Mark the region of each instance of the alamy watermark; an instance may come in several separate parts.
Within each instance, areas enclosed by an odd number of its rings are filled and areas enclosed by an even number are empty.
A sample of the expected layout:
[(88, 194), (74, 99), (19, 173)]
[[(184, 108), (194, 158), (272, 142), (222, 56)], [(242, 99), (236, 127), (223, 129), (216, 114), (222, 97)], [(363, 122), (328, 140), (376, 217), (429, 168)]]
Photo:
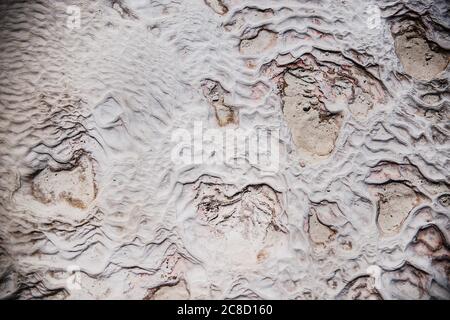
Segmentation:
[(202, 121), (195, 121), (192, 130), (178, 128), (172, 132), (172, 142), (175, 143), (171, 153), (171, 160), (176, 165), (214, 164), (221, 165), (237, 166), (246, 163), (263, 171), (274, 172), (278, 171), (280, 159), (279, 141), (280, 137), (279, 129), (261, 128), (247, 129), (238, 128), (216, 129), (212, 128), (204, 129)]
[(66, 13), (68, 16), (66, 22), (66, 27), (71, 30), (78, 29), (81, 27), (81, 11), (80, 7), (73, 5), (66, 7)]
[(77, 265), (69, 265), (66, 269), (67, 274), (68, 272), (68, 276), (66, 279), (66, 287), (69, 291), (80, 290), (81, 290), (81, 270), (79, 266)]
[(367, 269), (366, 271), (368, 275), (370, 275), (374, 280), (373, 284), (369, 284), (372, 288), (373, 289), (381, 290), (381, 273), (382, 271), (380, 267), (376, 265), (370, 265)]
[(367, 27), (370, 29), (376, 29), (381, 27), (382, 22), (381, 15), (381, 11), (377, 5), (370, 4), (367, 8), (365, 12), (367, 14), (366, 23)]

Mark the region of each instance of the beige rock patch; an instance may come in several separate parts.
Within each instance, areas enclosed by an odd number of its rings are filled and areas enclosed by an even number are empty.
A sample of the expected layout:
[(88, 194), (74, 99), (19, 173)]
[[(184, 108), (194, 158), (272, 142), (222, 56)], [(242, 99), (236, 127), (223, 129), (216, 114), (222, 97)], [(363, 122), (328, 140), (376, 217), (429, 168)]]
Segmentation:
[(446, 69), (449, 61), (449, 56), (442, 51), (434, 44), (426, 39), (423, 28), (418, 24), (412, 21), (407, 21), (400, 24), (394, 25), (392, 29), (394, 36), (396, 53), (406, 73), (417, 79), (424, 80), (430, 80), (434, 78), (440, 73)]
[(338, 54), (317, 52), (317, 57), (312, 54), (307, 54), (293, 62), (280, 67), (279, 62), (264, 66), (265, 73), (279, 81), (283, 102), (283, 111), (287, 124), (291, 131), (293, 140), (300, 154), (308, 161), (315, 161), (327, 158), (333, 151), (343, 123), (344, 114), (349, 111), (357, 121), (365, 121), (372, 109), (381, 108), (386, 101), (387, 95), (380, 81), (351, 62)]
[(288, 125), (290, 129), (295, 145), (308, 160), (314, 160), (326, 157), (334, 150), (336, 141), (342, 122), (342, 115), (334, 115), (328, 112), (324, 109), (323, 105), (313, 93), (317, 90), (316, 84), (312, 83), (310, 77), (300, 78), (289, 71), (284, 78), (285, 84), (283, 101), (284, 103), (283, 111)]
[(258, 34), (253, 38), (249, 39), (245, 39), (240, 42), (240, 52), (245, 55), (258, 55), (266, 51), (271, 48), (275, 47), (278, 38), (276, 33), (263, 29), (258, 32)]
[(316, 244), (325, 244), (330, 241), (335, 234), (336, 232), (333, 230), (328, 226), (322, 223), (318, 218), (316, 213), (314, 213), (309, 217), (308, 226), (309, 226), (308, 230), (311, 240)]
[(261, 21), (269, 19), (274, 16), (274, 11), (271, 9), (262, 9), (254, 7), (245, 7), (245, 8), (237, 10), (233, 15), (230, 20), (230, 21), (225, 24), (224, 28), (228, 31), (234, 30), (238, 30), (244, 27), (246, 23), (261, 23)]
[(389, 183), (382, 186), (377, 189), (378, 205), (378, 214), (377, 221), (379, 229), (383, 234), (390, 235), (397, 233), (413, 208), (420, 204), (424, 200), (422, 196), (418, 194), (411, 188), (401, 183), (393, 182), (394, 183)]
[(94, 174), (91, 161), (88, 157), (81, 157), (77, 166), (70, 170), (53, 171), (47, 168), (40, 172), (32, 181), (32, 194), (36, 199), (45, 204), (54, 204), (60, 202), (64, 202), (75, 208), (84, 209), (93, 201), (96, 195), (96, 188), (94, 180)]

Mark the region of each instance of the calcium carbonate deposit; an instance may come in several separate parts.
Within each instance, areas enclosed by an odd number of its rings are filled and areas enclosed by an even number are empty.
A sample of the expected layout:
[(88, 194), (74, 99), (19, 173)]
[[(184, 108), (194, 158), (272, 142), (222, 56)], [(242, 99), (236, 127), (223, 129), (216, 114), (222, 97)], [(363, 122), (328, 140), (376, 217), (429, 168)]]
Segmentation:
[(86, 0), (0, 1), (0, 298), (28, 299), (450, 299), (450, 66), (450, 9), (447, 0)]

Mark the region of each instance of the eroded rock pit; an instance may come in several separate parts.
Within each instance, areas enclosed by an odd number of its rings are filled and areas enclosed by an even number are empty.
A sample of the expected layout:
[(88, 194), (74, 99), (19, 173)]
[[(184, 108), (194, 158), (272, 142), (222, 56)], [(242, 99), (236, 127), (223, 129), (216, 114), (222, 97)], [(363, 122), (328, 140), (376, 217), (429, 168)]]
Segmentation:
[(287, 124), (291, 131), (295, 145), (306, 158), (318, 160), (328, 157), (334, 151), (344, 120), (345, 114), (349, 113), (358, 120), (365, 121), (370, 111), (386, 101), (387, 95), (379, 81), (371, 75), (365, 72), (341, 56), (329, 53), (319, 53), (324, 60), (320, 60), (314, 56), (309, 54), (302, 57), (294, 63), (287, 65), (280, 83), (282, 89), (283, 111)]
[(395, 44), (395, 51), (406, 73), (420, 80), (430, 80), (435, 78), (447, 68), (450, 57), (448, 53), (443, 50), (435, 43), (426, 38), (424, 27), (419, 22), (412, 20), (406, 20), (393, 24), (392, 28)]

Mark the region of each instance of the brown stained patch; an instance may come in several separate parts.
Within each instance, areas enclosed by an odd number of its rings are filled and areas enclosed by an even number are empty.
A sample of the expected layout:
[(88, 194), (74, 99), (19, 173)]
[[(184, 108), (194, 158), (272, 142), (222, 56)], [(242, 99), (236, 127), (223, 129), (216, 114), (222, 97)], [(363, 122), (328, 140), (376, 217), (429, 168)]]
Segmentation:
[(217, 121), (218, 125), (222, 127), (233, 124), (238, 124), (238, 119), (237, 112), (234, 108), (230, 106), (225, 103), (225, 95), (229, 93), (224, 90), (220, 83), (212, 80), (204, 80), (202, 83), (203, 92), (209, 103), (214, 109), (214, 114)]
[(246, 61), (246, 64), (247, 68), (251, 69), (255, 69), (256, 67), (255, 61), (252, 59), (250, 59)]
[(378, 199), (377, 205), (378, 209), (377, 221), (379, 229), (384, 235), (392, 235), (399, 232), (404, 222), (413, 208), (414, 208), (426, 200), (422, 195), (417, 193), (411, 188), (401, 183), (393, 182), (376, 187), (373, 191)]
[(245, 39), (241, 40), (240, 45), (240, 52), (245, 55), (259, 55), (268, 50), (276, 46), (278, 38), (277, 33), (267, 30), (263, 29), (259, 31), (255, 37), (249, 39)]
[(383, 298), (375, 287), (375, 282), (374, 278), (367, 276), (363, 276), (355, 279), (349, 282), (339, 294), (337, 298), (348, 300), (383, 300)]
[(424, 80), (430, 80), (437, 77), (440, 73), (446, 69), (449, 61), (449, 57), (448, 53), (441, 49), (434, 43), (426, 38), (424, 28), (418, 21), (406, 20), (395, 23), (391, 29), (393, 34), (395, 43), (395, 51), (406, 73), (417, 79)]
[(226, 14), (228, 11), (227, 5), (226, 7), (223, 2), (224, 1), (218, 0), (204, 0), (205, 4), (211, 8), (215, 13), (222, 15)]
[(268, 255), (267, 251), (263, 249), (259, 251), (257, 255), (257, 261), (258, 263), (262, 262), (267, 259)]
[(69, 170), (54, 171), (49, 168), (44, 169), (35, 176), (32, 181), (31, 188), (32, 195), (39, 201), (45, 204), (55, 204), (58, 202), (63, 201), (75, 208), (84, 209), (95, 199), (97, 193), (91, 159), (86, 156), (82, 156), (73, 168)]
[(225, 126), (229, 124), (233, 124), (237, 123), (237, 120), (234, 112), (232, 108), (226, 105), (220, 103), (215, 105), (215, 113), (216, 119), (218, 123), (221, 127)]
[(344, 250), (348, 251), (352, 250), (353, 246), (352, 242), (348, 240), (342, 240), (340, 243), (341, 246)]
[(62, 192), (60, 196), (63, 199), (73, 207), (81, 209), (85, 209), (86, 208), (86, 204), (81, 200), (73, 197), (72, 194), (64, 192)]
[(33, 182), (31, 186), (31, 190), (33, 197), (34, 197), (41, 202), (45, 204), (47, 204), (53, 201), (55, 198), (54, 192), (50, 191), (50, 192), (45, 193), (40, 189), (39, 185)]

